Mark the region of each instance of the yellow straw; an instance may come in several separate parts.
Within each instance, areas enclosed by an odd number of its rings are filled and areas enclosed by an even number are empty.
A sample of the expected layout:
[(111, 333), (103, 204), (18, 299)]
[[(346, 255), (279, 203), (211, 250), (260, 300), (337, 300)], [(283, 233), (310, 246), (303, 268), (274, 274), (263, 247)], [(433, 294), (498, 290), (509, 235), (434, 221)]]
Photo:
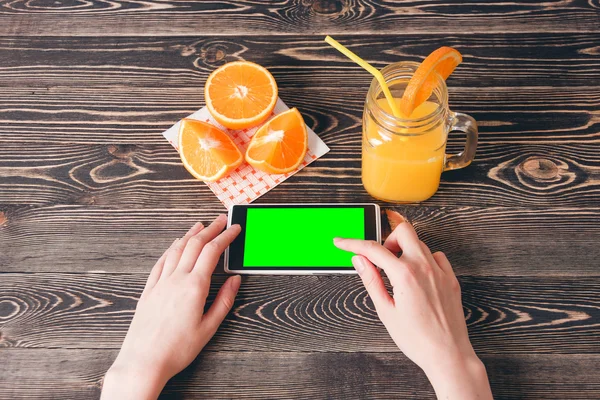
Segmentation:
[(376, 78), (382, 89), (394, 116), (400, 118), (402, 117), (389, 89), (381, 72), (359, 57), (354, 53), (329, 36), (326, 36), (325, 41), (326, 42), (366, 70)]

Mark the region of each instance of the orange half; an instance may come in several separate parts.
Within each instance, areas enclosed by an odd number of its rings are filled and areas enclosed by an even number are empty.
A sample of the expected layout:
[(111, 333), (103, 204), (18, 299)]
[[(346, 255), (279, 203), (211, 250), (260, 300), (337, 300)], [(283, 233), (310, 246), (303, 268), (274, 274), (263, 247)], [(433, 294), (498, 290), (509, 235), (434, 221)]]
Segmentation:
[(445, 81), (462, 61), (462, 55), (456, 50), (450, 47), (441, 47), (430, 54), (420, 65), (410, 80), (406, 89), (400, 102), (400, 111), (404, 116), (409, 117), (416, 108), (430, 97), (436, 86), (436, 73), (440, 75)]
[(252, 138), (246, 152), (246, 161), (255, 168), (271, 174), (282, 174), (290, 172), (296, 169), (305, 157), (308, 145), (308, 137), (305, 123), (300, 113), (295, 107), (276, 116), (259, 129)]
[(189, 119), (182, 119), (179, 135), (179, 150), (181, 159), (186, 169), (195, 177), (203, 181), (210, 182), (215, 181), (227, 175), (238, 167), (243, 162), (243, 155), (229, 136), (224, 132), (210, 124), (201, 121)]
[(209, 111), (216, 121), (230, 129), (243, 129), (256, 126), (265, 121), (271, 114), (275, 106), (278, 96), (278, 89), (274, 78), (267, 69), (255, 63), (244, 61), (227, 63), (210, 74), (205, 86), (205, 100)]

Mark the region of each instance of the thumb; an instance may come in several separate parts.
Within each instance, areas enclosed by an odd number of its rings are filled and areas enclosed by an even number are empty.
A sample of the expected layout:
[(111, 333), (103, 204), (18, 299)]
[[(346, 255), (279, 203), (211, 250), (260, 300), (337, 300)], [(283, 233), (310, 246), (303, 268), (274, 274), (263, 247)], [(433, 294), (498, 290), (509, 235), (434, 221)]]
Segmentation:
[(202, 330), (208, 333), (209, 337), (208, 338), (212, 337), (233, 306), (235, 298), (238, 292), (241, 282), (241, 278), (238, 274), (227, 279), (218, 292), (213, 303), (202, 319)]
[(379, 314), (386, 309), (394, 306), (394, 301), (388, 292), (379, 271), (366, 257), (359, 255), (352, 257), (352, 262), (373, 302), (378, 313)]

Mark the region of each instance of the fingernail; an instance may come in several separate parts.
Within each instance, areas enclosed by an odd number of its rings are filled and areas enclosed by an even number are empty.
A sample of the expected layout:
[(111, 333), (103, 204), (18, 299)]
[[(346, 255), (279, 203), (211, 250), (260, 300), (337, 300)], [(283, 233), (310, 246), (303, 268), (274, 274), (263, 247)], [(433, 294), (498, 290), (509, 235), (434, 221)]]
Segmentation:
[(223, 214), (221, 214), (216, 218), (220, 220), (227, 219), (227, 215)]
[(342, 241), (344, 239), (337, 237), (336, 236), (333, 240), (334, 244), (336, 244)]
[(366, 264), (364, 260), (361, 256), (353, 256), (352, 258), (352, 262), (354, 267), (359, 274), (361, 274), (364, 270), (366, 266)]
[(236, 275), (231, 278), (231, 286), (235, 291), (239, 290), (241, 283), (241, 277), (240, 275)]
[(204, 227), (203, 223), (201, 222), (197, 222), (194, 226), (195, 228), (199, 228)]
[(398, 212), (392, 210), (386, 209), (386, 213), (390, 227), (392, 231), (399, 225), (405, 222), (407, 222), (407, 219)]
[(199, 228), (200, 230), (200, 226), (198, 225), (203, 225), (199, 222), (197, 222), (188, 230), (188, 234), (198, 230)]

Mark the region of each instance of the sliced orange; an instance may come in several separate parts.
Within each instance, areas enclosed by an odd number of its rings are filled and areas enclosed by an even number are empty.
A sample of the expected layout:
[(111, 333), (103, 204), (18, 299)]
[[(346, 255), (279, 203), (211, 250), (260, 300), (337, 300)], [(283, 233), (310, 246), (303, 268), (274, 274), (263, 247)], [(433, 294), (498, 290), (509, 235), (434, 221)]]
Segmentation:
[(462, 55), (456, 50), (450, 47), (441, 47), (430, 54), (420, 65), (410, 80), (406, 89), (400, 102), (400, 110), (404, 116), (409, 117), (416, 108), (430, 97), (436, 86), (436, 73), (440, 75), (445, 81), (462, 61)]
[(276, 116), (259, 129), (252, 138), (247, 149), (245, 158), (249, 164), (258, 169), (271, 174), (283, 174), (292, 171), (297, 168), (304, 158), (308, 147), (308, 137), (305, 123), (300, 113), (295, 107)]
[(181, 159), (185, 167), (192, 175), (198, 179), (209, 182), (215, 181), (227, 175), (241, 164), (243, 160), (243, 155), (229, 136), (224, 132), (210, 124), (201, 121), (189, 119), (182, 119), (179, 134), (179, 150)]
[(230, 129), (243, 129), (256, 126), (265, 121), (271, 114), (275, 106), (278, 96), (278, 88), (275, 80), (267, 69), (255, 63), (244, 61), (226, 63), (210, 74), (205, 86), (205, 98), (208, 109), (217, 122)]

